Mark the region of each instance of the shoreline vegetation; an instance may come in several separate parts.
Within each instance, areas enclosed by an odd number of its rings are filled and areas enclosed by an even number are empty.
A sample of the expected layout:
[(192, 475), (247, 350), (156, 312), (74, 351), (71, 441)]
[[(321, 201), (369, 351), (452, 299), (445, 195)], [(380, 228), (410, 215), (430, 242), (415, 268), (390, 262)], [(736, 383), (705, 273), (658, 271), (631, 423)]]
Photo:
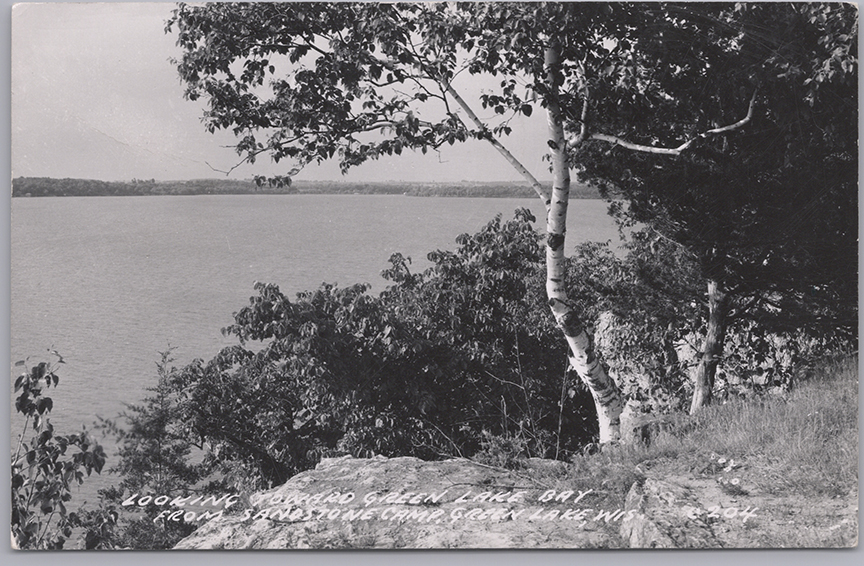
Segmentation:
[[(536, 193), (527, 184), (520, 182), (404, 182), (398, 181), (376, 182), (324, 181), (294, 181), (291, 186), (282, 188), (258, 187), (253, 180), (203, 179), (180, 181), (163, 181), (135, 179), (128, 181), (106, 181), (68, 178), (60, 179), (40, 177), (17, 177), (12, 182), (12, 197), (81, 196), (131, 196), (198, 195), (271, 194), (355, 194), (370, 195), (374, 194), (431, 197), (506, 198), (536, 198)], [(571, 186), (571, 199), (601, 199), (598, 189), (574, 182)]]

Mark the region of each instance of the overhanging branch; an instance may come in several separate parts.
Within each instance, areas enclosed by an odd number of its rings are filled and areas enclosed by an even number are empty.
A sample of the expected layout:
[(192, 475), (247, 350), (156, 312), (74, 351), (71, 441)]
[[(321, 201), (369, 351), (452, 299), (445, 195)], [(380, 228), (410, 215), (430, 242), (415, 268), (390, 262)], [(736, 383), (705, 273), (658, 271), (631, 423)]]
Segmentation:
[(615, 136), (595, 132), (587, 135), (581, 134), (569, 140), (568, 147), (575, 147), (584, 140), (591, 139), (608, 142), (630, 150), (648, 153), (678, 156), (699, 140), (740, 129), (751, 121), (756, 99), (757, 91), (753, 92), (746, 116), (733, 124), (708, 130), (699, 134), (675, 148), (665, 148), (632, 143)]

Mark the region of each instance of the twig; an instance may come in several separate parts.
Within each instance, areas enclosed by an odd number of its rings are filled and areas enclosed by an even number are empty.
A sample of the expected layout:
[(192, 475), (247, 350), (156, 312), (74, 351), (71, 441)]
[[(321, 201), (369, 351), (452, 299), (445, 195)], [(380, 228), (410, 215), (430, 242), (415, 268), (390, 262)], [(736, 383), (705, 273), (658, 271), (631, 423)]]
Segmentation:
[(434, 428), (446, 439), (451, 443), (456, 451), (460, 458), (464, 458), (464, 457), (458, 445), (437, 426), (430, 420), (425, 421)]
[(565, 369), (562, 381), (561, 395), (559, 403), (559, 410), (558, 427), (556, 439), (556, 445), (555, 460), (558, 460), (560, 449), (560, 445), (563, 417), (563, 407), (566, 390), (568, 370), (569, 368), (565, 367)]

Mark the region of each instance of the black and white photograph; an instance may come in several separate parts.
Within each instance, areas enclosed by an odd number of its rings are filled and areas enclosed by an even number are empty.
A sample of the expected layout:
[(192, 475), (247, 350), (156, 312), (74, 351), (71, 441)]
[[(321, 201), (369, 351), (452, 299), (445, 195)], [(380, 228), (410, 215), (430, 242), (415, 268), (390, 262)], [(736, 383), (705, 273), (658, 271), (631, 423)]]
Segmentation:
[(859, 546), (858, 266), (858, 5), (838, 2), (415, 2), (22, 3), (11, 7), (11, 186), (10, 275), (11, 549), (28, 550), (584, 550), (848, 549)]

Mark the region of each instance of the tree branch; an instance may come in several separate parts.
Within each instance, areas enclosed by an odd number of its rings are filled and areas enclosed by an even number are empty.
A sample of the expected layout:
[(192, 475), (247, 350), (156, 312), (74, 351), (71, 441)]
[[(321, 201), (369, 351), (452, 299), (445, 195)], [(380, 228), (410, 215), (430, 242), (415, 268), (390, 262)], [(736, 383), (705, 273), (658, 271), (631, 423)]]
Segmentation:
[(758, 304), (763, 298), (759, 295), (755, 295), (749, 302), (738, 309), (734, 309), (727, 315), (730, 321), (739, 319), (752, 308)]
[(703, 132), (694, 137), (675, 148), (665, 148), (632, 143), (615, 136), (595, 132), (585, 136), (581, 134), (568, 142), (568, 147), (575, 147), (584, 140), (591, 139), (608, 142), (635, 151), (647, 153), (678, 156), (693, 145), (696, 141), (720, 134), (725, 133), (739, 129), (749, 123), (752, 118), (757, 92), (755, 90), (749, 104), (748, 111), (745, 117), (735, 123)]
[[(516, 157), (511, 154), (503, 144), (490, 135), (486, 138), (492, 145), (529, 183), (534, 190), (543, 201), (548, 211), (551, 196), (546, 189), (521, 163)], [(467, 104), (463, 98), (455, 90), (450, 83), (442, 80), (440, 84), (454, 99), (459, 105), (479, 130), (484, 131), (488, 131), (487, 127)]]
[(589, 105), (590, 93), (585, 75), (584, 64), (579, 61), (579, 71), (581, 80), (583, 87), (583, 95), (582, 93), (583, 103), (580, 118), (580, 133), (572, 140), (572, 144), (568, 141), (568, 147), (572, 146), (573, 147), (577, 146), (583, 142), (588, 134), (587, 123), (587, 118)]

